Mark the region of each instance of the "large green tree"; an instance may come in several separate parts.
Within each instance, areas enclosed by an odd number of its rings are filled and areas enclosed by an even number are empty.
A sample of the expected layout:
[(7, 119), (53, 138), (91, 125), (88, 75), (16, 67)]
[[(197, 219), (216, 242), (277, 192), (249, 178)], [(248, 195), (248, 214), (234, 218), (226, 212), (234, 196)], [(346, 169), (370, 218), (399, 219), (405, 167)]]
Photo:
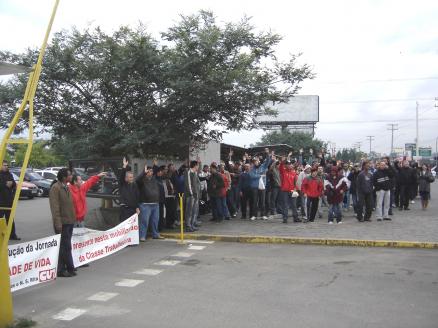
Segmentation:
[[(49, 142), (45, 140), (38, 140), (33, 143), (32, 151), (31, 155), (29, 159), (29, 166), (36, 168), (42, 168), (52, 166), (65, 165), (66, 159), (58, 155), (54, 149), (50, 147)], [(13, 157), (16, 165), (21, 167), (23, 163), (27, 147), (26, 145), (16, 145)]]
[(359, 162), (365, 157), (366, 157), (365, 153), (362, 152), (352, 148), (345, 148), (341, 150), (339, 150), (336, 154), (336, 159), (344, 161), (348, 161), (355, 162), (353, 163)]
[[(309, 66), (297, 64), (297, 56), (292, 56), (288, 62), (279, 62), (275, 55), (275, 48), (282, 39), (279, 35), (269, 32), (257, 32), (246, 18), (238, 23), (218, 24), (212, 13), (202, 11), (196, 15), (182, 16), (179, 22), (162, 34), (160, 40), (153, 39), (142, 26), (136, 28), (122, 27), (110, 35), (98, 28), (81, 31), (75, 29), (62, 31), (55, 34), (46, 54), (41, 79), (37, 93), (35, 118), (40, 131), (50, 131), (58, 148), (67, 149), (71, 156), (106, 156), (133, 153), (137, 155), (158, 153), (166, 154), (188, 153), (188, 142), (196, 144), (211, 140), (221, 140), (223, 130), (252, 129), (256, 124), (255, 117), (270, 111), (269, 104), (286, 101), (298, 91), (300, 82), (313, 76)], [(24, 88), (25, 77), (21, 76), (0, 85), (0, 124), (4, 128), (11, 119)], [(36, 61), (37, 51), (30, 50), (23, 54), (0, 52), (0, 60), (29, 65)]]
[(294, 155), (298, 155), (300, 149), (303, 149), (303, 154), (308, 157), (312, 148), (314, 156), (316, 156), (322, 152), (325, 145), (324, 141), (314, 138), (311, 134), (303, 132), (295, 131), (283, 130), (281, 131), (272, 131), (267, 133), (262, 136), (260, 141), (255, 144), (258, 146), (280, 144), (286, 144), (292, 147)]

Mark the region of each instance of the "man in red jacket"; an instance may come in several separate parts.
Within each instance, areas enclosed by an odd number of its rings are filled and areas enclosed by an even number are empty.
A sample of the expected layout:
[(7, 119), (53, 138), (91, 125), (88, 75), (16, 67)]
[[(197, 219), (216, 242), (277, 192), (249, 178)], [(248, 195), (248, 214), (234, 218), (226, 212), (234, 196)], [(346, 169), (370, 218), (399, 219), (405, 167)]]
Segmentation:
[(100, 178), (106, 175), (106, 172), (103, 172), (95, 176), (90, 177), (87, 181), (83, 181), (80, 175), (73, 175), (71, 183), (69, 185), (69, 189), (71, 193), (73, 200), (75, 210), (76, 218), (76, 222), (75, 227), (84, 227), (83, 221), (87, 211), (86, 198), (86, 194), (90, 188), (94, 186), (95, 184), (99, 182)]
[(283, 158), (279, 168), (281, 181), (280, 194), (280, 200), (281, 208), (283, 219), (283, 223), (287, 223), (288, 217), (288, 211), (289, 207), (292, 207), (292, 214), (295, 222), (303, 222), (298, 217), (296, 202), (296, 198), (298, 195), (296, 188), (297, 175), (295, 169), (289, 159), (291, 155), (290, 153), (287, 160)]
[(318, 210), (319, 198), (323, 193), (324, 186), (323, 185), (323, 181), (318, 175), (318, 168), (311, 168), (311, 175), (304, 178), (301, 188), (301, 190), (307, 200), (307, 220), (313, 223), (315, 218)]

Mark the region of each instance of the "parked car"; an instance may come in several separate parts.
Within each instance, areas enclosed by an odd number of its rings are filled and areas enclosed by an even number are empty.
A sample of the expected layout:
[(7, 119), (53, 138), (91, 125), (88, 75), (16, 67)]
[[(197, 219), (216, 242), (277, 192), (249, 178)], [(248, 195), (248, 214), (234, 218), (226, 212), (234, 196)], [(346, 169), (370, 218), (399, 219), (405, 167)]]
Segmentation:
[(33, 171), (39, 174), (45, 179), (52, 181), (56, 179), (58, 171), (51, 171), (47, 170), (43, 169), (45, 170), (35, 170)]
[[(36, 185), (40, 190), (38, 194), (39, 197), (48, 197), (52, 181), (45, 179), (39, 174), (29, 169), (27, 169), (25, 173), (24, 181), (30, 182)], [(20, 175), (20, 169), (18, 168), (12, 168), (9, 170), (17, 175)]]
[[(26, 181), (23, 181), (20, 194), (20, 198), (25, 198), (32, 199), (36, 196), (38, 195), (39, 191), (38, 187), (34, 184)], [(19, 176), (12, 172), (11, 173), (16, 183), (18, 183), (19, 179)]]
[(48, 167), (43, 170), (45, 171), (56, 171), (55, 175), (60, 169), (64, 168), (62, 167)]

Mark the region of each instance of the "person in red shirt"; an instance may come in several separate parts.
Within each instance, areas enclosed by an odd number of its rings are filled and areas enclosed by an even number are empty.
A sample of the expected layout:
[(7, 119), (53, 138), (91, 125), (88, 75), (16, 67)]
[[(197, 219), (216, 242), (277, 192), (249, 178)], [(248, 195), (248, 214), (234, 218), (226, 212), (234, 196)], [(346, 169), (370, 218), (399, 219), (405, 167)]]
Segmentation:
[(301, 188), (302, 193), (304, 194), (307, 199), (307, 220), (313, 223), (315, 218), (318, 210), (319, 198), (323, 193), (324, 187), (322, 179), (318, 175), (318, 168), (311, 168), (311, 175), (304, 178)]
[(229, 172), (225, 170), (225, 165), (221, 163), (220, 168), (220, 174), (222, 177), (224, 181), (224, 186), (221, 191), (220, 197), (222, 205), (223, 212), (225, 220), (230, 220), (231, 217), (230, 212), (228, 208), (226, 200), (227, 198), (227, 192), (230, 188), (231, 184), (231, 179), (230, 174)]
[(86, 194), (90, 188), (99, 182), (100, 178), (106, 175), (106, 172), (103, 172), (95, 176), (90, 177), (87, 181), (83, 181), (80, 175), (73, 175), (71, 183), (69, 185), (69, 189), (73, 198), (74, 207), (76, 216), (76, 222), (75, 227), (84, 227), (83, 223), (87, 210), (86, 198)]
[(296, 198), (298, 195), (296, 188), (297, 174), (294, 167), (289, 159), (291, 155), (290, 153), (286, 161), (283, 157), (279, 168), (281, 181), (280, 194), (280, 200), (281, 208), (283, 219), (283, 223), (287, 223), (288, 217), (288, 210), (290, 206), (292, 209), (292, 214), (295, 222), (302, 222), (302, 220), (298, 218), (298, 215), (296, 203)]

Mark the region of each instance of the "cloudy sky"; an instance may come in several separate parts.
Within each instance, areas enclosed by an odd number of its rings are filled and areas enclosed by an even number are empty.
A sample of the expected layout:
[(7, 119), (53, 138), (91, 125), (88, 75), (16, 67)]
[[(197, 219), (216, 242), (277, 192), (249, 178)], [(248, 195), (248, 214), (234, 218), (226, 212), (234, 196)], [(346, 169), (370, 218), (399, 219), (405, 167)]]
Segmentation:
[[(382, 153), (390, 151), (391, 133), (387, 129), (388, 123), (397, 123), (399, 128), (394, 135), (394, 147), (402, 147), (405, 142), (415, 142), (415, 107), (418, 100), (420, 120), (420, 146), (434, 146), (438, 133), (438, 108), (434, 107), (438, 91), (438, 1), (417, 0), (385, 1), (381, 0), (367, 1), (295, 1), (221, 0), (150, 1), (132, 0), (117, 1), (107, 0), (61, 0), (53, 31), (75, 25), (81, 28), (89, 24), (98, 25), (109, 31), (115, 29), (120, 25), (136, 25), (140, 21), (147, 25), (150, 32), (156, 36), (177, 21), (179, 14), (190, 14), (202, 9), (212, 10), (220, 21), (237, 21), (245, 15), (252, 17), (252, 23), (260, 30), (271, 30), (285, 37), (278, 48), (280, 58), (286, 59), (290, 53), (303, 52), (302, 61), (311, 65), (317, 75), (316, 79), (304, 83), (300, 95), (320, 95), (320, 121), (317, 126), (316, 137), (336, 143), (336, 148), (350, 147), (357, 142), (362, 142), (362, 149), (369, 150), (368, 136), (375, 136), (372, 149)], [(27, 47), (40, 45), (54, 0), (0, 0), (0, 29), (2, 33), (0, 48), (6, 50), (20, 51)], [(225, 142), (240, 145), (247, 145), (259, 139), (263, 131), (231, 133), (225, 137)]]

